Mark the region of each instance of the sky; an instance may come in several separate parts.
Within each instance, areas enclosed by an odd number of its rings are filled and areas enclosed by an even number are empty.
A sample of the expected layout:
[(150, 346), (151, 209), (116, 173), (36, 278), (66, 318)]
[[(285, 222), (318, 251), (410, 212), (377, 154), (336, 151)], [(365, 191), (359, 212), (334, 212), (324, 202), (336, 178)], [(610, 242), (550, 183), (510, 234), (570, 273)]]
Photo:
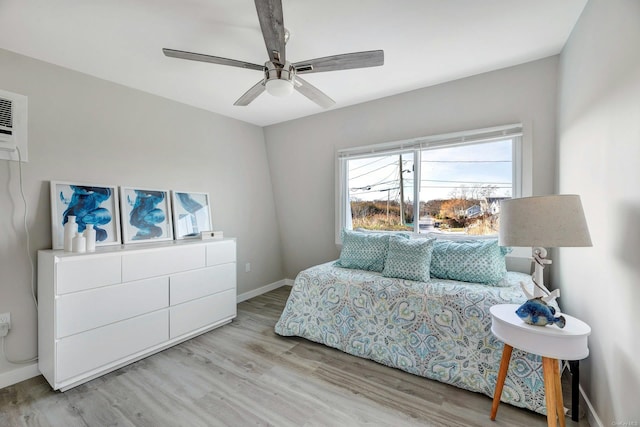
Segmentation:
[[(512, 139), (500, 141), (426, 150), (422, 150), (420, 201), (451, 198), (452, 191), (463, 187), (471, 188), (480, 185), (494, 185), (498, 187), (493, 196), (511, 196), (512, 182)], [(399, 200), (399, 182), (400, 160), (398, 154), (348, 160), (350, 199), (371, 200)], [(404, 196), (405, 200), (413, 200), (414, 161), (413, 153), (404, 153), (402, 157), (403, 180), (405, 192)]]

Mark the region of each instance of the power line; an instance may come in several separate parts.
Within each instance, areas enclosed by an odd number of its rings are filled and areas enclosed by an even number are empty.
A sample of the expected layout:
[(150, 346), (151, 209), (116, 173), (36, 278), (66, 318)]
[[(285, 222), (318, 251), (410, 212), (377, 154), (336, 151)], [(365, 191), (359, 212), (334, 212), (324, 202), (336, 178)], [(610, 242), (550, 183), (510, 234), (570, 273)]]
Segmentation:
[[(375, 186), (380, 185), (392, 183), (397, 183), (398, 181), (397, 174), (398, 176), (398, 171), (397, 169), (393, 169), (389, 174), (376, 183), (372, 184), (363, 185), (359, 187), (354, 187), (350, 188), (351, 191), (355, 190), (362, 189), (368, 190)], [(392, 180), (386, 180), (391, 177), (393, 174), (397, 177)]]
[(385, 157), (380, 157), (373, 161), (356, 167), (351, 168), (350, 171), (353, 171), (370, 165), (383, 160), (387, 160), (389, 158)]
[(361, 195), (363, 194), (378, 193), (397, 190), (399, 189), (399, 185), (398, 187), (395, 187), (378, 190), (374, 190), (359, 192), (352, 195), (353, 196)]
[[(510, 188), (513, 183), (507, 182), (481, 182), (465, 181), (443, 180), (421, 180), (420, 183), (429, 182), (447, 183), (456, 184), (469, 184), (475, 186), (490, 185), (494, 185), (498, 188)], [(350, 191), (365, 190), (370, 190), (374, 187), (380, 185), (384, 185), (392, 183), (397, 183), (398, 181), (396, 178), (395, 180), (381, 181), (377, 183), (363, 186), (359, 187), (354, 187), (350, 188)], [(460, 188), (460, 186), (443, 186), (439, 187), (437, 186), (421, 185), (421, 188)], [(405, 178), (406, 183), (407, 183), (406, 187), (412, 187), (413, 179), (409, 178)], [(371, 190), (374, 191), (379, 191), (377, 190)]]
[(512, 163), (512, 159), (506, 160), (481, 160), (476, 159), (472, 160), (423, 160), (420, 162), (425, 163)]
[(364, 190), (371, 190), (373, 186), (374, 187), (380, 185), (385, 185), (394, 183), (397, 184), (398, 180), (396, 179), (397, 180), (382, 181), (375, 184), (360, 186), (362, 187), (352, 187), (351, 186), (350, 191)]
[(422, 178), (421, 182), (437, 182), (450, 183), (471, 184), (477, 184), (481, 185), (494, 184), (510, 185), (513, 183), (507, 182), (500, 182), (478, 181), (463, 181), (445, 180), (423, 179)]
[[(460, 189), (460, 187), (458, 186), (421, 186), (421, 189), (441, 188), (456, 189)], [(497, 186), (494, 188), (499, 189), (505, 188), (510, 189), (513, 187), (510, 185), (505, 185), (503, 186)]]
[(370, 174), (377, 171), (385, 168), (390, 166), (397, 167), (394, 163), (390, 163), (380, 167), (364, 173), (355, 177), (349, 177), (350, 181), (352, 179), (356, 179)]
[[(392, 167), (397, 168), (397, 165), (394, 160), (393, 162), (364, 173), (355, 177), (349, 177), (350, 181), (352, 179), (356, 179), (367, 175), (382, 169), (389, 166), (394, 166)], [(403, 160), (403, 165), (406, 163), (413, 162), (413, 160)]]

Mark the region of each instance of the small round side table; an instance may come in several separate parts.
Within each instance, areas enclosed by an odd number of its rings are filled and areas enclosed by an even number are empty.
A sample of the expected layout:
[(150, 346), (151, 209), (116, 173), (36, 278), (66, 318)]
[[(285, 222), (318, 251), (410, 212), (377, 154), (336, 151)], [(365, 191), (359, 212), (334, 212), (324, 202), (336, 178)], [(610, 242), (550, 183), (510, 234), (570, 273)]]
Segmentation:
[(578, 319), (562, 313), (566, 320), (566, 326), (561, 329), (554, 325), (542, 326), (536, 326), (527, 324), (514, 313), (520, 305), (514, 304), (503, 304), (490, 307), (492, 319), (492, 334), (505, 343), (491, 409), (491, 420), (495, 420), (504, 384), (507, 374), (512, 351), (514, 347), (524, 351), (542, 356), (542, 363), (548, 426), (556, 427), (558, 418), (561, 427), (565, 427), (564, 408), (560, 378), (559, 360), (569, 360), (573, 361), (586, 358), (589, 353), (587, 342), (587, 338), (591, 331), (590, 326)]

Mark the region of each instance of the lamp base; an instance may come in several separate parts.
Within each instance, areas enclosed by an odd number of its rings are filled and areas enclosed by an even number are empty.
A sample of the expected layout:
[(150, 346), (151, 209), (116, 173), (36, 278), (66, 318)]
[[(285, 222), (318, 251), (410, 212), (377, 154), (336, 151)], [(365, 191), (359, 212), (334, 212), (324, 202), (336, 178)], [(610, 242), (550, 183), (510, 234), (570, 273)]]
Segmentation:
[(560, 291), (557, 289), (551, 292), (545, 287), (543, 275), (544, 273), (544, 266), (553, 262), (545, 258), (547, 253), (545, 249), (537, 247), (533, 251), (533, 261), (535, 261), (535, 267), (534, 272), (532, 275), (533, 289), (533, 293), (530, 292), (526, 283), (521, 282), (521, 287), (527, 299), (531, 300), (537, 298), (539, 298), (546, 303), (553, 301), (560, 296)]
[(549, 290), (545, 287), (544, 282), (544, 278), (543, 274), (545, 265), (551, 264), (552, 260), (546, 259), (547, 253), (546, 249), (541, 247), (534, 247), (533, 250), (533, 260), (535, 263), (534, 272), (532, 278), (534, 285), (533, 294), (534, 298), (537, 297), (545, 297), (550, 294)]

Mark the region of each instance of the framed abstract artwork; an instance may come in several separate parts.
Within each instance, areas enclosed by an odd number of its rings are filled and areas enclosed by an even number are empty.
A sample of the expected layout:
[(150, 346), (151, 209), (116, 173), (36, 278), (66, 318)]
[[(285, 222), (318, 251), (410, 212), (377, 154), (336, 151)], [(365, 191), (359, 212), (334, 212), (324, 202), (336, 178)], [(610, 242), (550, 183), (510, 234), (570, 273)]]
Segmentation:
[(121, 243), (119, 209), (117, 187), (110, 185), (102, 185), (84, 184), (55, 181), (50, 181), (52, 228), (52, 249), (60, 249), (64, 248), (64, 225), (68, 220), (68, 216), (75, 216), (79, 232), (83, 232), (87, 224), (93, 224), (96, 231), (96, 246), (117, 245)]
[(120, 193), (122, 217), (122, 235), (124, 244), (173, 240), (173, 231), (169, 195), (169, 190), (146, 189), (134, 187), (120, 187)]
[(179, 239), (194, 238), (199, 236), (202, 231), (212, 231), (212, 223), (209, 194), (205, 193), (177, 191), (172, 191), (172, 200), (175, 238)]

